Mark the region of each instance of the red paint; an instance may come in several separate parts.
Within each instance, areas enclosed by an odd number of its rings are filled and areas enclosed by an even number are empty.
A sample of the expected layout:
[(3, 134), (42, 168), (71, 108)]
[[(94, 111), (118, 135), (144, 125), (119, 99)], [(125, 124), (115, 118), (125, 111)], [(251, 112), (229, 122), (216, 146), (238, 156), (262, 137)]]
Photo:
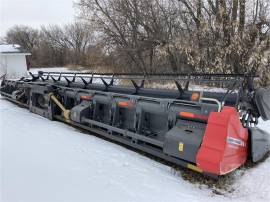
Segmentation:
[[(214, 112), (210, 113), (206, 130), (203, 140), (202, 144), (197, 155), (196, 160), (197, 166), (205, 172), (211, 173), (219, 175), (223, 175), (232, 171), (244, 164), (246, 162), (247, 156), (248, 130), (242, 126), (242, 124), (239, 119), (239, 115), (235, 108), (231, 107), (224, 107), (221, 112)], [(237, 142), (235, 143), (231, 140), (236, 140)]]

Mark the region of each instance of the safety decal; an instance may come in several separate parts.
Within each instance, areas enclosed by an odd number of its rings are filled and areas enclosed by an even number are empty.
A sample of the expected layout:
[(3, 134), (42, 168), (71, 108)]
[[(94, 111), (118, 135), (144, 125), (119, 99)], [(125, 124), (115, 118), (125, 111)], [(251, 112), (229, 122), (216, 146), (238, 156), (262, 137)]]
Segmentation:
[(240, 139), (235, 138), (231, 137), (227, 137), (227, 142), (230, 144), (240, 146), (245, 147), (245, 142)]

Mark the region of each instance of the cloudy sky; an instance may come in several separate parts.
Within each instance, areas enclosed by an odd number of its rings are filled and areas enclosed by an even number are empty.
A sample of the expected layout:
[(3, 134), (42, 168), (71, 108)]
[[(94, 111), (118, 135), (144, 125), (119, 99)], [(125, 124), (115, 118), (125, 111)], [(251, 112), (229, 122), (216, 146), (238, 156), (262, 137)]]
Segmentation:
[(75, 12), (73, 0), (0, 0), (0, 35), (2, 36), (6, 33), (7, 29), (17, 24), (22, 24), (31, 26), (35, 27), (39, 27), (40, 25), (55, 24), (60, 24), (72, 22), (76, 13)]

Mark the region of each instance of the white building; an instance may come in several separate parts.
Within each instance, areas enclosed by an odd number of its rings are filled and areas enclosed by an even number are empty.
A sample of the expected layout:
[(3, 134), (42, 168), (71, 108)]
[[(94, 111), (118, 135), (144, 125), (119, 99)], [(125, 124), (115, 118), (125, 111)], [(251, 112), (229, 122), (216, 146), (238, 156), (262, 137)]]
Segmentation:
[(19, 45), (15, 45), (7, 44), (1, 45), (0, 43), (0, 77), (6, 74), (6, 78), (20, 78), (27, 75), (27, 71), (28, 69), (27, 67), (26, 56), (32, 54), (25, 52), (27, 51), (23, 51)]

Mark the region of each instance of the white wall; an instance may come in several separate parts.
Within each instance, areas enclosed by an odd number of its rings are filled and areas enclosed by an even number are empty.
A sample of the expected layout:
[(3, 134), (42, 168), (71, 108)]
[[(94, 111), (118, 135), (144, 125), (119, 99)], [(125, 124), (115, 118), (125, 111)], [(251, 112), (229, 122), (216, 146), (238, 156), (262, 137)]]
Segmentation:
[(6, 74), (6, 77), (9, 78), (19, 78), (27, 75), (27, 67), (25, 55), (12, 54), (2, 55), (0, 53), (0, 65), (1, 65), (0, 69), (0, 73), (1, 75)]

